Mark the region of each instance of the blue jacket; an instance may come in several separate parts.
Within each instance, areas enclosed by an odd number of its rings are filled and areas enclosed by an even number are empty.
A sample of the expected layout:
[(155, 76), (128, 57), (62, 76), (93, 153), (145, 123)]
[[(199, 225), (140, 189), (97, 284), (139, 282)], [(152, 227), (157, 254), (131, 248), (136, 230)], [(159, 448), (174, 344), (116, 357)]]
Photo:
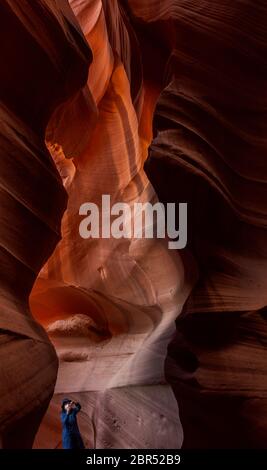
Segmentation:
[(84, 449), (84, 444), (79, 431), (77, 420), (77, 413), (81, 410), (81, 405), (78, 403), (76, 403), (76, 407), (71, 410), (69, 414), (64, 410), (61, 412), (62, 432), (62, 443), (63, 449)]

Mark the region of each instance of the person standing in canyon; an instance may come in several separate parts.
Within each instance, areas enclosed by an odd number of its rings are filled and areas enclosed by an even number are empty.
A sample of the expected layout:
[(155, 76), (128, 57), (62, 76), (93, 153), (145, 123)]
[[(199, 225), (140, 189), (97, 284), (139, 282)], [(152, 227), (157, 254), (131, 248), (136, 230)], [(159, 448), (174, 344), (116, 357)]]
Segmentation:
[(63, 449), (83, 449), (85, 448), (79, 429), (77, 421), (77, 413), (81, 410), (81, 405), (78, 403), (76, 403), (69, 399), (64, 399), (62, 402), (61, 423), (62, 423), (62, 445)]

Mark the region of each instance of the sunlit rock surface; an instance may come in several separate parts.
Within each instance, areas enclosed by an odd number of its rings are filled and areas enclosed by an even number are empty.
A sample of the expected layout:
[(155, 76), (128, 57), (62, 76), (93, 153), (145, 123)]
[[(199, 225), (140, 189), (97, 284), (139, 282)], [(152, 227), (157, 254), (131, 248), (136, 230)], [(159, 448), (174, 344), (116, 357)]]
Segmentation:
[[(132, 67), (138, 43), (121, 7), (115, 2), (105, 4), (100, 8), (97, 2), (82, 4), (72, 1), (72, 6), (82, 26), (94, 57), (89, 73), (88, 86), (98, 111), (98, 117), (94, 127), (89, 126), (90, 138), (80, 155), (72, 155), (75, 170), (66, 186), (69, 197), (68, 206), (62, 222), (62, 239), (51, 258), (41, 272), (31, 296), (31, 305), (34, 315), (46, 328), (56, 349), (60, 362), (54, 404), (64, 395), (70, 395), (80, 399), (88, 426), (84, 431), (85, 438), (92, 447), (92, 425), (96, 430), (96, 447), (155, 448), (179, 448), (182, 443), (182, 433), (177, 404), (171, 388), (165, 381), (164, 366), (168, 345), (175, 331), (175, 320), (180, 313), (196, 278), (196, 270), (189, 256), (193, 269), (189, 276), (185, 275), (184, 264), (179, 254), (168, 250), (167, 240), (114, 239), (84, 240), (79, 236), (79, 207), (88, 200), (101, 207), (102, 194), (111, 195), (111, 205), (117, 202), (127, 202), (132, 208), (135, 202), (157, 202), (157, 197), (143, 170), (143, 164), (146, 157), (150, 128), (142, 126), (142, 103), (144, 92), (139, 58)], [(36, 441), (36, 446), (45, 446), (50, 418), (54, 419), (56, 407), (52, 404)], [(51, 435), (49, 447), (57, 446), (61, 436)], [(153, 105), (147, 111), (151, 127)], [(151, 428), (159, 429), (151, 434)], [(76, 314), (78, 323), (73, 319)], [(92, 320), (94, 326), (89, 328)]]
[[(1, 255), (2, 265), (0, 290), (2, 301), (0, 348), (2, 372), (0, 418), (1, 442), (3, 447), (30, 447), (36, 433), (34, 448), (61, 448), (60, 403), (67, 396), (82, 403), (79, 421), (86, 447), (107, 448), (174, 448), (249, 447), (265, 447), (267, 427), (266, 402), (266, 248), (266, 48), (267, 8), (262, 2), (169, 0), (70, 0), (71, 10), (67, 1), (5, 1), (0, 4), (3, 59), (6, 65), (1, 70)], [(110, 239), (84, 240), (79, 235), (80, 205), (90, 201), (101, 207), (102, 194), (111, 195), (111, 203), (126, 202), (132, 207), (137, 202), (189, 202), (189, 249), (178, 253), (168, 249), (167, 240)], [(37, 430), (54, 390), (56, 381), (55, 392), (37, 434)]]

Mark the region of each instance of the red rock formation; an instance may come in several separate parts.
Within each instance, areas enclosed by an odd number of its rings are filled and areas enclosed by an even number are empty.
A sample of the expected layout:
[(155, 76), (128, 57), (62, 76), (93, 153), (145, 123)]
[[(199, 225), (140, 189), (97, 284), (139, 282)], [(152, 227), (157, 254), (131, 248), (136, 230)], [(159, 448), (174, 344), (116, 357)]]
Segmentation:
[(265, 307), (267, 299), (266, 269), (267, 265), (266, 252), (267, 181), (265, 157), (266, 151), (266, 58), (267, 8), (263, 3), (246, 2), (166, 0), (162, 2), (155, 0), (148, 1), (128, 0), (134, 15), (153, 37), (156, 45), (163, 46), (169, 56), (165, 69), (165, 87), (158, 101), (154, 118), (154, 136), (145, 170), (162, 201), (188, 201), (190, 209), (190, 247), (199, 265), (200, 279), (187, 304), (184, 316), (177, 323), (177, 338), (171, 346), (167, 372), (174, 385), (179, 402), (185, 435), (184, 447), (266, 447), (266, 404), (265, 353), (266, 317), (258, 309)]
[[(0, 81), (1, 202), (1, 291), (2, 305), (0, 345), (1, 351), (1, 383), (0, 430), (2, 447), (29, 447), (54, 390), (57, 370), (57, 357), (45, 331), (49, 334), (60, 360), (55, 393), (36, 438), (35, 447), (60, 447), (59, 404), (65, 395), (82, 402), (81, 426), (87, 447), (173, 448), (181, 446), (184, 432), (184, 447), (265, 447), (267, 422), (265, 410), (267, 389), (265, 360), (266, 322), (266, 257), (265, 242), (266, 216), (265, 113), (267, 8), (262, 2), (213, 0), (199, 2), (192, 0), (70, 0), (72, 12), (67, 1), (3, 0), (0, 5), (2, 58)], [(132, 206), (136, 202), (179, 202), (189, 202), (189, 252), (177, 253), (168, 251), (166, 240), (111, 239), (83, 240), (79, 234), (79, 207), (85, 202), (101, 203), (102, 194), (111, 194), (111, 203), (124, 201)], [(165, 371), (179, 404), (182, 430), (175, 398), (163, 372), (168, 345), (175, 332), (175, 320), (183, 309), (183, 315), (178, 319), (176, 337), (170, 345)], [(195, 259), (199, 267), (199, 281), (183, 308), (196, 279)], [(66, 213), (66, 193), (69, 198)]]
[(1, 1), (0, 9), (1, 25), (0, 35), (2, 65), (0, 79), (0, 110), (1, 116), (0, 131), (1, 153), (1, 280), (0, 291), (1, 297), (0, 338), (1, 356), (0, 421), (1, 443), (2, 447), (30, 447), (43, 414), (53, 393), (57, 371), (57, 356), (44, 330), (36, 322), (29, 311), (28, 298), (37, 274), (54, 249), (60, 238), (60, 221), (66, 206), (66, 194), (55, 166), (45, 146), (45, 130), (51, 114), (58, 104), (68, 99), (85, 83), (91, 56), (67, 3), (63, 2), (61, 9), (55, 1)]
[[(171, 256), (164, 240), (105, 239), (93, 240), (82, 240), (79, 234), (79, 208), (86, 200), (101, 205), (102, 194), (111, 194), (111, 204), (121, 201), (129, 203), (156, 201), (156, 195), (142, 169), (147, 150), (147, 130), (142, 129), (142, 140), (138, 133), (143, 124), (139, 118), (142, 93), (140, 71), (132, 67), (136, 52), (136, 41), (123, 12), (116, 2), (106, 4), (100, 10), (96, 2), (88, 2), (83, 8), (73, 0), (71, 4), (81, 24), (94, 56), (87, 84), (98, 109), (98, 120), (81, 155), (72, 155), (76, 170), (68, 188), (69, 202), (62, 224), (62, 240), (40, 275), (31, 295), (31, 304), (34, 314), (50, 332), (60, 360), (59, 371), (54, 404), (63, 393), (81, 399), (88, 424), (85, 439), (90, 442), (92, 423), (97, 431), (96, 447), (179, 447), (183, 441), (177, 406), (173, 394), (164, 377), (164, 363), (167, 347), (175, 328), (174, 320), (180, 312), (192, 285), (192, 279), (185, 277), (183, 263), (178, 253)], [(39, 447), (47, 441), (47, 417), (37, 439)], [(92, 319), (99, 334), (85, 334), (87, 319)], [(150, 428), (159, 422), (158, 432), (151, 434)], [(48, 413), (54, 419), (55, 408), (53, 403)], [(128, 433), (123, 432), (123, 421), (128, 423)], [(139, 416), (135, 413), (137, 402), (141, 403)], [(78, 337), (76, 326), (77, 319), (81, 322)], [(111, 420), (121, 425), (110, 426)], [(50, 446), (57, 446), (59, 437)], [(151, 403), (151, 394), (156, 397)], [(141, 431), (136, 434), (136, 426)]]

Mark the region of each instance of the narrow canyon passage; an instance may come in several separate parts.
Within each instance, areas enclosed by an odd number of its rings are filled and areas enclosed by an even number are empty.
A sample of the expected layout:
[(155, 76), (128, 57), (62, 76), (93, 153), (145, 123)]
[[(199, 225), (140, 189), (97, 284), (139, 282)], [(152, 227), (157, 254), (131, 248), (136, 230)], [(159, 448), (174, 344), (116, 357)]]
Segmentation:
[[(265, 447), (267, 429), (266, 398), (266, 213), (266, 85), (267, 7), (262, 2), (215, 0), (81, 0), (60, 1), (4, 0), (0, 7), (1, 34), (6, 67), (1, 70), (0, 138), (1, 142), (1, 283), (2, 313), (0, 318), (1, 384), (0, 427), (2, 447), (61, 448), (60, 405), (65, 396), (83, 405), (78, 422), (87, 448), (140, 448), (155, 449)], [(82, 238), (79, 231), (81, 205), (90, 202), (101, 208), (102, 195), (110, 195), (110, 204), (125, 203), (132, 209), (136, 203), (188, 203), (188, 242), (185, 250), (169, 250), (168, 238)], [(27, 437), (24, 442), (19, 436), (23, 428)]]

